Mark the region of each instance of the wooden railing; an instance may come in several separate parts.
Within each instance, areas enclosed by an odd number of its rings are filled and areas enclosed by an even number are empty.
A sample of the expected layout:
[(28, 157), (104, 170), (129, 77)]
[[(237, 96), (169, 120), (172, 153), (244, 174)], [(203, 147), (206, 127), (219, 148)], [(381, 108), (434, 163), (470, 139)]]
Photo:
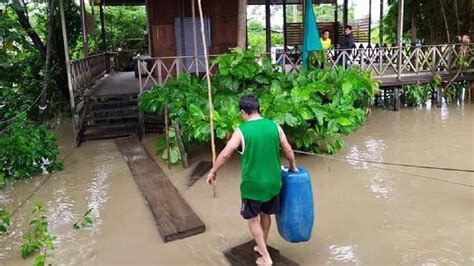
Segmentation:
[(95, 81), (99, 79), (106, 73), (108, 69), (108, 64), (109, 56), (106, 52), (77, 60), (71, 62), (71, 70), (72, 90), (76, 96), (82, 96), (91, 88)]
[[(436, 74), (451, 74), (458, 71), (457, 63), (459, 56), (460, 44), (446, 44), (444, 45), (437, 45), (397, 48), (399, 47), (363, 47), (351, 49), (335, 49), (327, 51), (327, 60), (323, 67), (332, 68), (337, 66), (356, 67), (372, 72), (373, 78), (381, 81), (394, 80), (415, 79), (422, 76), (427, 77), (432, 77)], [(196, 74), (205, 79), (204, 56), (190, 57), (162, 57), (139, 60), (140, 91), (155, 85), (164, 85), (169, 78), (178, 76), (182, 73)], [(300, 71), (302, 60), (301, 53), (280, 53), (272, 54), (272, 60), (278, 67), (281, 72), (288, 73)], [(465, 44), (465, 51), (466, 59), (470, 66), (462, 72), (474, 73), (474, 44)], [(213, 55), (209, 58), (211, 75), (217, 70), (217, 66), (212, 64), (212, 60), (217, 55)]]

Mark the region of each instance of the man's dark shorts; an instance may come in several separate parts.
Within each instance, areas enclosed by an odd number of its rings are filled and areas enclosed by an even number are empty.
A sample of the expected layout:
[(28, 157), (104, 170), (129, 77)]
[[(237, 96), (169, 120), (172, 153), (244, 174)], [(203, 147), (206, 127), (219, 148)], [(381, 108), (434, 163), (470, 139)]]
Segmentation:
[(261, 202), (249, 199), (242, 199), (241, 214), (244, 219), (251, 219), (256, 217), (262, 212), (269, 215), (276, 214), (279, 212), (279, 207), (280, 203), (279, 194), (268, 201), (266, 202)]

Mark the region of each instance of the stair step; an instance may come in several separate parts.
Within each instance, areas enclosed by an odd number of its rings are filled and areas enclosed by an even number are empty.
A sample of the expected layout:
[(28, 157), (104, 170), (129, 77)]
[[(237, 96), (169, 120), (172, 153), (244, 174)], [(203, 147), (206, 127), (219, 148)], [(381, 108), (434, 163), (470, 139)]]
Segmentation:
[(111, 115), (113, 116), (108, 115), (104, 116), (105, 115), (95, 116), (87, 116), (85, 119), (85, 121), (95, 121), (106, 120), (110, 121), (110, 120), (129, 119), (137, 119), (138, 121), (138, 112), (137, 114)]
[(138, 122), (124, 122), (120, 123), (102, 123), (89, 125), (85, 125), (84, 129), (87, 131), (101, 129), (119, 129), (117, 130), (128, 128), (132, 129), (136, 129), (138, 126)]
[(94, 114), (108, 112), (108, 113), (124, 111), (138, 111), (138, 106), (135, 105), (133, 106), (120, 107), (108, 108), (94, 110), (90, 110), (89, 113), (93, 113)]
[(97, 130), (97, 131), (90, 133), (86, 133), (82, 136), (81, 141), (95, 140), (104, 139), (116, 138), (121, 137), (132, 136), (136, 135), (136, 131), (126, 130)]

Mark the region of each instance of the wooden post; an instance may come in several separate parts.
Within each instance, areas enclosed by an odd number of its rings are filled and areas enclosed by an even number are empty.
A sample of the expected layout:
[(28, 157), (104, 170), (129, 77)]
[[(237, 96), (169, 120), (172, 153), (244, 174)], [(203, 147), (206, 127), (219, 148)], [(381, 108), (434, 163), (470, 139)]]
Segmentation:
[(89, 54), (88, 40), (87, 31), (86, 19), (85, 12), (85, 5), (84, 0), (80, 0), (80, 7), (81, 25), (82, 29), (83, 45), (83, 51), (84, 57), (87, 57)]
[(238, 34), (237, 32), (238, 38), (238, 47), (244, 50), (247, 48), (247, 0), (238, 0), (239, 5), (238, 6)]
[[(369, 0), (369, 20), (368, 24), (369, 22), (368, 37), (368, 42), (370, 45), (371, 41), (371, 33), (372, 11), (372, 0)], [(382, 1), (384, 0), (380, 0)]]
[(287, 52), (287, 34), (286, 30), (287, 20), (287, 12), (286, 7), (287, 9), (286, 0), (282, 0), (283, 16), (283, 35), (284, 47), (284, 51)]
[(75, 105), (74, 95), (72, 83), (71, 68), (70, 62), (68, 45), (67, 32), (65, 20), (64, 4), (64, 0), (59, 0), (60, 2), (60, 12), (61, 24), (63, 41), (65, 57), (66, 68), (67, 72), (68, 84), (69, 93), (71, 109), (73, 115), (72, 120), (73, 118), (73, 131), (75, 135), (77, 132), (76, 118)]
[[(334, 0), (335, 4), (334, 21), (334, 47), (336, 47), (338, 43), (338, 5), (337, 0)], [(337, 57), (337, 54), (336, 55)]]
[(343, 5), (343, 27), (347, 26), (348, 24), (348, 0), (344, 0)]
[(384, 46), (383, 45), (383, 13), (383, 6), (384, 8), (383, 1), (385, 0), (380, 0), (380, 9), (379, 26), (379, 39), (380, 47)]
[(199, 72), (198, 57), (197, 39), (196, 24), (196, 17), (195, 4), (195, 0), (191, 0), (192, 16), (193, 37), (193, 45), (194, 55), (195, 69), (195, 73), (197, 76)]
[(403, 29), (404, 9), (404, 0), (399, 0), (398, 4), (398, 25), (397, 36), (398, 56), (398, 77), (397, 75), (398, 80), (401, 80), (402, 62), (402, 45)]
[(447, 84), (443, 82), (442, 81), (438, 88), (437, 99), (437, 107), (441, 107), (442, 106), (443, 96), (443, 87)]
[[(186, 48), (185, 46), (186, 44), (184, 40), (184, 33), (185, 35), (184, 28), (184, 0), (180, 0), (179, 3), (181, 7), (181, 13), (179, 17), (180, 25), (179, 29), (181, 37), (180, 42), (181, 40), (181, 56), (186, 56)], [(175, 62), (177, 62), (176, 67), (177, 75), (179, 78), (179, 75), (181, 67), (181, 60), (179, 59)], [(183, 57), (185, 69), (184, 71), (186, 71), (186, 64), (188, 60), (186, 57)]]
[(182, 134), (179, 125), (176, 121), (171, 122), (174, 124), (176, 138), (178, 145), (183, 166), (184, 169), (189, 168), (189, 165), (186, 151), (185, 150), (184, 144), (182, 138)]
[(399, 111), (400, 109), (400, 87), (398, 86), (396, 86), (393, 91), (394, 95), (394, 99), (393, 110), (395, 111)]
[(169, 131), (169, 127), (168, 110), (168, 106), (169, 105), (165, 104), (164, 111), (165, 133), (165, 135), (167, 154), (168, 158), (167, 163), (168, 169), (171, 169), (171, 153), (170, 148)]
[(265, 12), (266, 38), (266, 50), (267, 56), (271, 57), (271, 19), (270, 4), (270, 0), (265, 0)]

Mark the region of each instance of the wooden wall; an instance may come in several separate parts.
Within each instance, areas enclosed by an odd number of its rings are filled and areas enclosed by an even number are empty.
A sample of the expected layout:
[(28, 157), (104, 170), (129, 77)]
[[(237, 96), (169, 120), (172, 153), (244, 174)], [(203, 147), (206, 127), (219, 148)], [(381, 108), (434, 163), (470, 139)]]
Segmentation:
[[(184, 17), (191, 17), (191, 0), (147, 0), (147, 12), (149, 19), (149, 30), (151, 33), (150, 44), (152, 56), (156, 57), (173, 56), (177, 56), (176, 46), (175, 27), (174, 23), (176, 17), (180, 17), (184, 8)], [(226, 52), (229, 48), (237, 46), (238, 0), (202, 0), (204, 16), (210, 16), (211, 24), (211, 46), (209, 52), (211, 54), (220, 54)], [(198, 5), (196, 0), (196, 19), (199, 19)], [(200, 28), (197, 28), (197, 33), (200, 34)]]

